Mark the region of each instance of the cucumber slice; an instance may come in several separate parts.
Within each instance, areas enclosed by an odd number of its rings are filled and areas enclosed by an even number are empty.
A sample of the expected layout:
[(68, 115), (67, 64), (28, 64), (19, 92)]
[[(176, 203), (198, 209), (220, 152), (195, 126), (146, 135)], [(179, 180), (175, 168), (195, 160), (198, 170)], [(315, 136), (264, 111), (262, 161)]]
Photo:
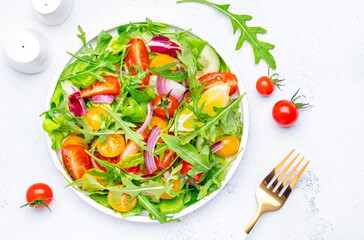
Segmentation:
[(64, 97), (65, 99), (69, 99), (67, 98), (76, 91), (80, 91), (79, 88), (75, 87), (70, 80), (66, 80), (60, 83), (63, 91)]
[(206, 45), (201, 52), (199, 57), (198, 60), (203, 67), (204, 68), (196, 73), (196, 78), (198, 78), (205, 74), (213, 72), (219, 72), (220, 68), (220, 59), (218, 55), (212, 47), (208, 45)]

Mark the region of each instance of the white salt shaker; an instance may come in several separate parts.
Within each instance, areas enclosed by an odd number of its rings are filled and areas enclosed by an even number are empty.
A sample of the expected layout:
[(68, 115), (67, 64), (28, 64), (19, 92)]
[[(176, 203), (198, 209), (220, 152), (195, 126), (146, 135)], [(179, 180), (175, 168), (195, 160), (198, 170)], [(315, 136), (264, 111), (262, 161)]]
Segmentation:
[(44, 24), (49, 25), (57, 25), (65, 21), (69, 16), (73, 8), (74, 0), (32, 0), (32, 3), (33, 11), (37, 19)]
[(26, 73), (37, 73), (42, 71), (48, 67), (51, 61), (50, 42), (46, 36), (39, 32), (35, 30), (17, 30), (8, 34), (4, 41), (3, 45), (5, 57), (9, 64), (15, 69), (21, 72)]

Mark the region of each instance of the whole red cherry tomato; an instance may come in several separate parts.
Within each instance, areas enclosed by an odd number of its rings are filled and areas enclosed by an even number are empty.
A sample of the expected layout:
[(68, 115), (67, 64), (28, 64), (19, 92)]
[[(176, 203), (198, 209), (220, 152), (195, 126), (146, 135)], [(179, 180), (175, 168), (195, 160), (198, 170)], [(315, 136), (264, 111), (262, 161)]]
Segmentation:
[(295, 103), (296, 100), (302, 96), (303, 95), (296, 97), (296, 96), (299, 90), (294, 94), (294, 95), (291, 100), (292, 101), (284, 100), (278, 101), (273, 107), (272, 113), (273, 117), (273, 118), (279, 125), (284, 127), (288, 127), (294, 124), (297, 120), (299, 116), (299, 112), (298, 109), (300, 108), (304, 108), (310, 106), (309, 104), (305, 103)]
[(22, 207), (29, 206), (33, 208), (43, 208), (47, 207), (50, 210), (49, 206), (51, 203), (53, 199), (53, 194), (52, 190), (47, 184), (43, 183), (35, 183), (29, 187), (26, 193), (26, 196), (27, 204), (26, 204), (20, 207)]
[[(153, 110), (154, 114), (155, 114), (161, 118), (166, 119), (172, 118), (175, 112), (178, 108), (179, 104), (177, 99), (173, 96), (169, 94), (162, 94), (160, 95), (159, 95), (154, 99), (152, 103), (153, 105)], [(167, 113), (168, 111), (168, 115)]]
[(270, 76), (269, 75), (269, 68), (268, 71), (268, 76), (263, 76), (258, 79), (256, 83), (256, 88), (259, 93), (264, 96), (268, 96), (273, 93), (276, 85), (280, 90), (280, 86), (284, 86), (283, 85), (279, 83), (285, 80), (283, 79), (281, 79), (275, 78), (279, 76), (277, 75), (279, 74), (275, 73)]

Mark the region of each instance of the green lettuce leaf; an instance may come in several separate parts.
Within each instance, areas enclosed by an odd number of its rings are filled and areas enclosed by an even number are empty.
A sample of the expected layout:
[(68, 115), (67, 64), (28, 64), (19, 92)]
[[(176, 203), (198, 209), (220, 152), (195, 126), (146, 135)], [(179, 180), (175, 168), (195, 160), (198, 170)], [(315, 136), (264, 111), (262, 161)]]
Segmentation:
[(95, 51), (100, 53), (104, 51), (108, 46), (112, 38), (112, 36), (106, 32), (107, 31), (102, 30), (97, 39), (97, 44), (95, 50)]

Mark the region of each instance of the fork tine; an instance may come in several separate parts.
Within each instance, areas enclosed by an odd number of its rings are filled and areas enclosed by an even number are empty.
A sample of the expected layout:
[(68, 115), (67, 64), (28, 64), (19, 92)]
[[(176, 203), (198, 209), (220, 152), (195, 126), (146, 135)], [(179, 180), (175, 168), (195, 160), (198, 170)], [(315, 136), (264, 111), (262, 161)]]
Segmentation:
[(307, 161), (307, 162), (302, 168), (300, 171), (295, 177), (284, 192), (283, 195), (285, 198), (289, 198), (288, 197), (295, 186), (298, 180), (302, 174), (309, 163), (311, 161)]
[(294, 158), (286, 167), (277, 178), (272, 184), (271, 187), (272, 185), (272, 189), (276, 187), (276, 186), (284, 176), (285, 174), (295, 161), (298, 158), (299, 154), (297, 154)]
[[(279, 194), (291, 177), (302, 162), (304, 158), (303, 156), (302, 158), (290, 172), (286, 178), (285, 178), (283, 182), (279, 187), (276, 192), (278, 194)], [(293, 161), (291, 162), (292, 164), (293, 162)], [(295, 157), (294, 161), (295, 159), (296, 159)]]
[(275, 175), (281, 168), (285, 163), (287, 160), (292, 154), (295, 150), (293, 149), (277, 166), (266, 176), (262, 182), (263, 184), (268, 185), (271, 180), (272, 180)]

